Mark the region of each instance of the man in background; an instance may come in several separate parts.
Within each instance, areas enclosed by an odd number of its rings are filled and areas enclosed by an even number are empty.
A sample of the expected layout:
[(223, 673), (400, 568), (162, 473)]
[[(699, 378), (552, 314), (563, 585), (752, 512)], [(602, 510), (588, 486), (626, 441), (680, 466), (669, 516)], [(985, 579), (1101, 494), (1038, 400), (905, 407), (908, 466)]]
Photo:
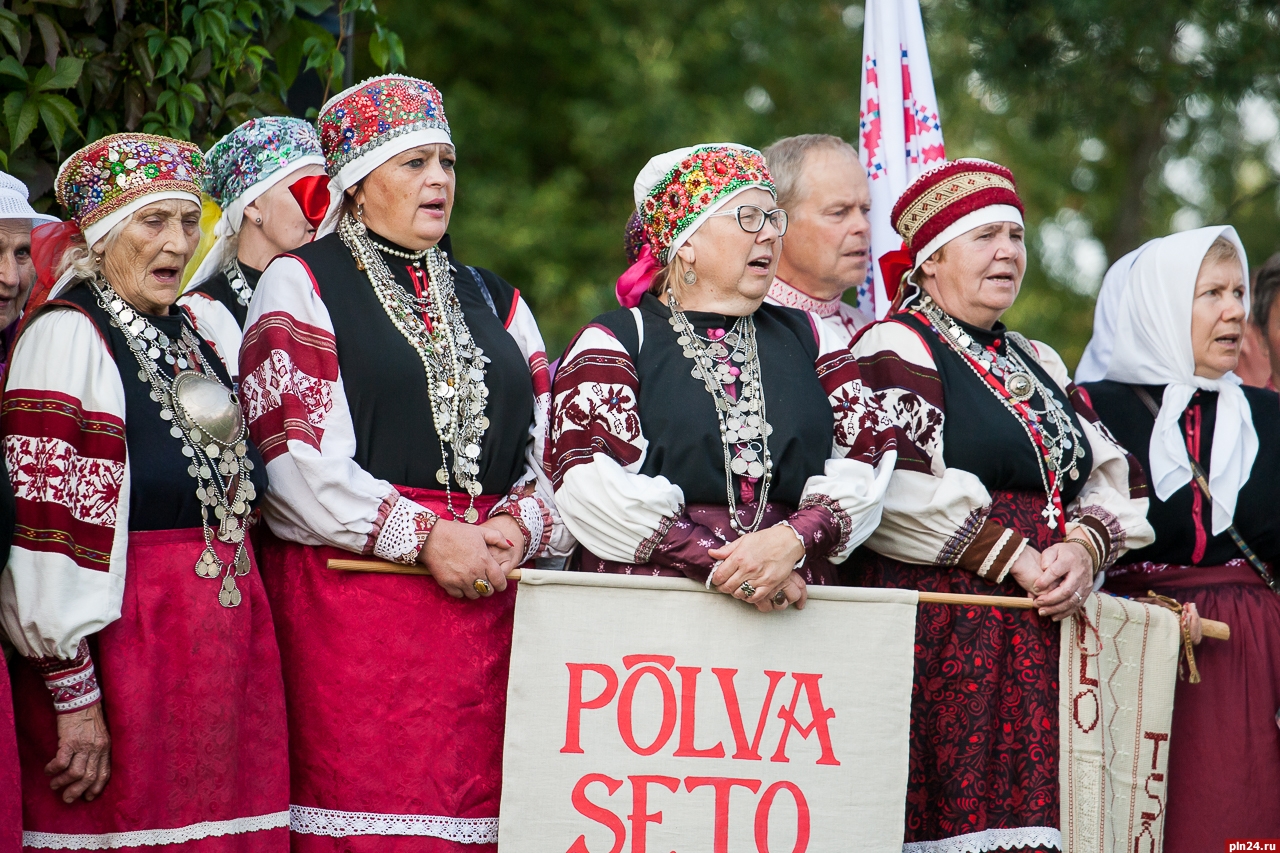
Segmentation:
[(866, 173), (853, 146), (837, 136), (821, 134), (809, 134), (781, 139), (763, 151), (778, 192), (778, 206), (788, 211), (789, 223), (775, 280), (766, 301), (817, 313), (843, 344), (848, 344), (855, 333), (872, 320), (858, 309), (843, 302), (844, 292), (865, 282), (870, 258), (870, 190)]
[(1280, 252), (1267, 260), (1262, 267), (1254, 271), (1251, 289), (1251, 307), (1249, 320), (1246, 324), (1240, 362), (1235, 372), (1245, 385), (1275, 389), (1280, 381), (1280, 307), (1276, 303), (1276, 297), (1280, 290)]

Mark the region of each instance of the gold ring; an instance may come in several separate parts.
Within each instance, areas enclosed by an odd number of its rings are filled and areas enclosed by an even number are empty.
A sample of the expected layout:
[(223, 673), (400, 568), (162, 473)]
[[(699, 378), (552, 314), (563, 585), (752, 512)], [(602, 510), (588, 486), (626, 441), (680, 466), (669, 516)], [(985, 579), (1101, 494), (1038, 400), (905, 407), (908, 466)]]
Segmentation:
[(493, 590), (492, 585), (485, 579), (482, 578), (474, 580), (473, 587), (474, 591), (483, 596), (487, 596), (491, 594)]

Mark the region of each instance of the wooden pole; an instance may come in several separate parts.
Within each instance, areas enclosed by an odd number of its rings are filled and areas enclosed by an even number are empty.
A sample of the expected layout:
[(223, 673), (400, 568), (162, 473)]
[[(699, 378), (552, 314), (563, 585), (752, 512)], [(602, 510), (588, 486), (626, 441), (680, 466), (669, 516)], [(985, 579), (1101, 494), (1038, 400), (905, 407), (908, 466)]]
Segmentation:
[[(993, 606), (1016, 609), (1031, 609), (1035, 607), (1033, 599), (1021, 597), (941, 593), (920, 591), (918, 595), (920, 603), (932, 604)], [(404, 565), (378, 560), (346, 559), (329, 559), (328, 568), (336, 570), (409, 575), (429, 575), (429, 571), (420, 564)], [(1230, 639), (1230, 629), (1227, 623), (1201, 618), (1203, 636), (1225, 640)], [(517, 567), (506, 576), (510, 579), (519, 580), (522, 571)]]

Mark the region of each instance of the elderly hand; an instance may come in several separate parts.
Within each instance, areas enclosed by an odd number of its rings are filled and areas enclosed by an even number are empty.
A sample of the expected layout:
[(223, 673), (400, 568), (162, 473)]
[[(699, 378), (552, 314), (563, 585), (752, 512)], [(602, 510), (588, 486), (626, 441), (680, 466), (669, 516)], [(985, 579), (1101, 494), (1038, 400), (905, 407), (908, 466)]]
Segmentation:
[(1010, 568), (1009, 574), (1033, 599), (1036, 593), (1035, 584), (1042, 574), (1041, 559), (1041, 554), (1028, 544), (1019, 555)]
[(1093, 591), (1092, 561), (1089, 553), (1081, 544), (1066, 541), (1051, 546), (1041, 554), (1042, 573), (1031, 589), (1040, 616), (1049, 616), (1055, 621), (1061, 621), (1079, 608)]
[[(765, 613), (775, 608), (770, 599), (792, 575), (797, 564), (805, 555), (804, 548), (795, 532), (787, 525), (779, 524), (766, 529), (747, 534), (719, 548), (708, 550), (709, 556), (722, 562), (711, 571), (711, 583), (720, 591), (754, 604)], [(755, 589), (750, 598), (742, 588), (745, 582)]]
[(523, 533), (513, 517), (507, 513), (503, 512), (495, 515), (479, 526), (493, 528), (503, 535), (504, 541), (501, 545), (489, 545), (489, 553), (498, 563), (505, 576), (520, 565), (526, 544)]
[(419, 561), (428, 569), (435, 580), (451, 597), (475, 599), (483, 596), (475, 588), (476, 580), (486, 580), (493, 591), (503, 591), (506, 586), (505, 573), (489, 549), (507, 548), (507, 538), (496, 527), (471, 525), (442, 519), (436, 522), (419, 557)]
[(100, 702), (88, 708), (57, 716), (58, 752), (44, 770), (46, 775), (52, 777), (50, 785), (53, 790), (63, 789), (62, 798), (68, 805), (83, 796), (86, 801), (91, 801), (103, 791), (111, 776), (110, 757), (111, 740), (106, 726)]

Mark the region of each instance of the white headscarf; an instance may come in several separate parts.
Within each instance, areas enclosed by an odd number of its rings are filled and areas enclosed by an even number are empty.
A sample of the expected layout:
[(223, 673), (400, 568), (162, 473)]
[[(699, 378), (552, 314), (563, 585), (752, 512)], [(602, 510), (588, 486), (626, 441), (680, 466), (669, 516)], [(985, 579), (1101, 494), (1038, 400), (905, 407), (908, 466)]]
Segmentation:
[(1165, 500), (1193, 479), (1186, 444), (1178, 421), (1196, 390), (1218, 392), (1215, 427), (1208, 469), (1213, 502), (1212, 531), (1217, 536), (1231, 524), (1240, 488), (1248, 479), (1259, 445), (1248, 402), (1233, 372), (1217, 380), (1196, 376), (1190, 329), (1195, 284), (1204, 255), (1219, 235), (1234, 243), (1242, 263), (1243, 281), (1247, 291), (1249, 278), (1245, 251), (1235, 230), (1229, 226), (1211, 226), (1166, 236), (1147, 244), (1133, 263), (1116, 317), (1114, 349), (1105, 376), (1110, 380), (1132, 384), (1166, 386), (1149, 445), (1151, 485), (1160, 500)]
[(1075, 383), (1096, 382), (1105, 378), (1115, 344), (1116, 316), (1120, 308), (1122, 297), (1127, 287), (1130, 272), (1139, 254), (1156, 241), (1151, 241), (1125, 255), (1111, 266), (1106, 273), (1096, 299), (1092, 336), (1085, 349), (1075, 375)]

